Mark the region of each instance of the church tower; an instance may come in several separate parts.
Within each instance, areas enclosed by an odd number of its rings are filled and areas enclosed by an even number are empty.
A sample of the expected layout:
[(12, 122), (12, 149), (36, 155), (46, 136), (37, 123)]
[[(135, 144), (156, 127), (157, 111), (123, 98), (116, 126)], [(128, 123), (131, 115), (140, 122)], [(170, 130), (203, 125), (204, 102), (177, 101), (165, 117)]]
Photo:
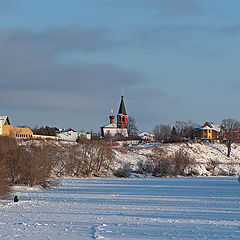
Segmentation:
[(120, 105), (117, 117), (117, 128), (127, 128), (128, 119), (128, 115), (127, 115), (125, 106), (123, 98), (124, 98), (123, 93), (122, 93)]
[(113, 126), (114, 122), (114, 118), (115, 118), (113, 113), (113, 109), (111, 109), (111, 115), (109, 117), (110, 121), (110, 125), (111, 123)]

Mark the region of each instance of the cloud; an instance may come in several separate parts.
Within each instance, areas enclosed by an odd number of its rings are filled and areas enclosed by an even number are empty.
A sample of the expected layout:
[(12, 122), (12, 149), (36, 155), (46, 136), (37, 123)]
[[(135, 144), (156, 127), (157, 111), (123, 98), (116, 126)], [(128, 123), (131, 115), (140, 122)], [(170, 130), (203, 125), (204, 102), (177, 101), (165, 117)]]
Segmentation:
[(88, 51), (94, 52), (106, 47), (106, 45), (111, 43), (107, 36), (107, 31), (101, 28), (87, 29), (82, 30), (71, 27), (57, 28), (40, 32), (36, 32), (20, 29), (16, 30), (6, 29), (0, 29), (0, 77), (1, 89), (0, 93), (1, 105), (17, 106), (21, 108), (34, 108), (61, 109), (65, 108), (70, 110), (83, 111), (89, 109), (96, 111), (100, 106), (104, 107), (104, 103), (100, 99), (109, 94), (116, 94), (120, 95), (122, 90), (132, 88), (137, 85), (142, 83), (144, 75), (141, 73), (109, 63), (89, 63), (81, 61), (77, 62), (69, 63), (60, 60), (67, 54), (79, 51), (83, 55)]
[[(109, 6), (109, 4), (113, 7), (117, 7), (116, 6), (124, 8), (128, 7), (133, 8), (140, 8), (144, 7), (146, 9), (153, 9), (161, 12), (161, 15), (174, 16), (190, 16), (195, 15), (201, 13), (202, 9), (202, 6), (195, 0), (120, 0), (122, 1), (109, 3), (109, 0), (105, 5), (105, 6)], [(104, 4), (104, 3), (101, 2), (101, 4)]]
[(57, 27), (38, 32), (34, 32), (29, 30), (21, 29), (0, 29), (1, 38), (0, 43), (10, 47), (14, 46), (19, 47), (26, 48), (26, 47), (30, 48), (37, 47), (49, 52), (54, 53), (79, 50), (82, 51), (91, 51), (109, 46), (110, 42), (110, 39), (108, 39), (108, 32), (106, 28), (98, 27), (92, 28), (80, 29), (72, 25), (73, 26)]
[(0, 0), (0, 13), (3, 9), (4, 11), (8, 6), (9, 4), (10, 3), (5, 0)]
[(176, 56), (180, 56), (180, 55), (196, 57), (202, 59), (215, 59), (220, 57), (224, 55), (226, 48), (222, 48), (229, 40), (232, 41), (236, 40), (238, 38), (231, 38), (232, 34), (237, 35), (239, 30), (237, 26), (226, 27), (218, 26), (209, 26), (196, 24), (162, 24), (158, 26), (147, 26), (140, 28), (132, 30), (131, 35), (126, 41), (126, 44), (131, 44), (137, 46), (141, 46), (142, 49), (148, 49), (154, 53), (152, 54), (158, 53), (162, 55), (163, 53), (168, 55), (172, 54)]
[(5, 106), (18, 108), (25, 109), (29, 109), (52, 110), (61, 110), (59, 111), (66, 110), (76, 112), (80, 112), (84, 113), (90, 111), (97, 111), (97, 108), (104, 103), (100, 101), (96, 105), (96, 98), (82, 95), (80, 94), (73, 94), (69, 92), (64, 93), (45, 90), (35, 90), (16, 90), (0, 91), (0, 98), (1, 102), (5, 102)]
[(226, 26), (220, 28), (219, 30), (222, 32), (226, 33), (227, 34), (232, 34), (230, 35), (235, 34), (240, 34), (240, 25), (238, 24), (234, 25)]
[(199, 13), (201, 9), (201, 7), (196, 1), (192, 0), (163, 0), (161, 1), (163, 9), (162, 12), (163, 13), (167, 15), (175, 16), (190, 15), (195, 15)]
[(211, 35), (215, 30), (208, 27), (201, 26), (187, 25), (161, 25), (156, 27), (154, 26), (150, 27), (140, 28), (135, 31), (132, 36), (133, 41), (146, 45), (158, 47), (169, 47), (170, 49), (175, 51), (177, 47), (181, 46), (182, 47), (188, 47), (197, 43), (201, 43), (203, 39), (202, 40), (202, 36), (207, 35)]

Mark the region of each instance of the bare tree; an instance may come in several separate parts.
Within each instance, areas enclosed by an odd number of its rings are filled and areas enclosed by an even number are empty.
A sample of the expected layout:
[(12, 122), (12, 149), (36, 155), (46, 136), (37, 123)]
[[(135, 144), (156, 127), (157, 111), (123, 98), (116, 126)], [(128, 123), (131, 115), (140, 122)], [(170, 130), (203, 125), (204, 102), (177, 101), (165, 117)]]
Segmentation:
[(136, 136), (138, 132), (138, 129), (136, 125), (135, 119), (133, 117), (129, 116), (128, 119), (128, 127), (127, 125), (128, 130), (128, 134), (129, 136), (131, 135)]
[(175, 126), (177, 134), (183, 139), (186, 138), (193, 138), (194, 129), (196, 126), (197, 125), (190, 120), (187, 121), (176, 121), (176, 122)]
[(85, 140), (86, 141), (71, 147), (65, 156), (65, 160), (61, 162), (62, 168), (66, 175), (70, 176), (74, 176), (78, 177), (96, 175), (103, 173), (110, 168), (113, 163), (114, 155), (112, 148), (108, 146), (106, 142), (102, 140), (101, 141)]
[(151, 155), (149, 155), (149, 159), (146, 163), (140, 162), (138, 166), (138, 171), (142, 172), (143, 173), (145, 172), (152, 173), (153, 176), (161, 177), (166, 176), (187, 175), (193, 174), (192, 173), (192, 167), (193, 167), (195, 163), (195, 159), (191, 157), (187, 151), (183, 148), (179, 148), (178, 150), (171, 154), (170, 154), (165, 150), (161, 148), (158, 147), (154, 148)]
[(232, 143), (237, 141), (239, 138), (239, 128), (240, 124), (237, 120), (233, 119), (224, 119), (222, 122), (222, 123), (224, 130), (226, 140), (227, 152), (227, 156), (230, 157), (231, 151), (231, 147)]
[(161, 125), (156, 125), (153, 131), (156, 139), (158, 141), (169, 142), (169, 141), (171, 137), (171, 129), (170, 125), (159, 124)]
[(10, 187), (9, 187), (11, 179), (11, 170), (9, 166), (10, 162), (14, 162), (14, 160), (16, 156), (15, 145), (16, 147), (16, 142), (14, 139), (7, 137), (2, 137), (1, 135), (0, 140), (0, 196), (3, 195), (4, 195), (10, 192)]

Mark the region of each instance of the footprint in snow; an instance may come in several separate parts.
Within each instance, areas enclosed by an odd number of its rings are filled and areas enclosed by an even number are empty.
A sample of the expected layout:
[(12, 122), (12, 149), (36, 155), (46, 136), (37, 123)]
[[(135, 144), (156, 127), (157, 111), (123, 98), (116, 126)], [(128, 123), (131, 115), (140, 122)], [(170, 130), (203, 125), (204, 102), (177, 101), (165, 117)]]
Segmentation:
[(107, 231), (103, 228), (107, 226), (106, 224), (99, 224), (101, 225), (97, 225), (93, 227), (93, 239), (98, 240), (106, 239), (102, 236), (103, 231), (104, 232), (105, 232)]

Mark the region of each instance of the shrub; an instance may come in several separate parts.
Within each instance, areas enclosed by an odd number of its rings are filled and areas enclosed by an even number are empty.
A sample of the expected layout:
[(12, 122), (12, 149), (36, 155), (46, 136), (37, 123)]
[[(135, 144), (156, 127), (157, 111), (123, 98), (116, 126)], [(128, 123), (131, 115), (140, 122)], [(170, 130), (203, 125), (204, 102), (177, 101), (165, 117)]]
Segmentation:
[(45, 145), (37, 146), (33, 144), (29, 146), (19, 146), (14, 138), (6, 137), (0, 137), (0, 196), (10, 191), (10, 186), (16, 184), (22, 184), (31, 186), (36, 185), (40, 185), (44, 187), (48, 187), (51, 183), (49, 180), (53, 168), (55, 163), (55, 157), (57, 152), (55, 148), (49, 145)]
[(65, 159), (62, 162), (62, 168), (66, 175), (74, 176), (79, 177), (95, 175), (101, 174), (104, 171), (110, 169), (114, 158), (114, 154), (113, 150), (109, 147), (105, 141), (84, 141), (70, 148), (65, 155)]
[[(1, 135), (0, 140), (0, 195), (4, 195), (10, 192), (10, 184), (13, 176), (12, 171), (12, 166), (14, 166), (14, 162), (16, 161), (16, 156), (17, 150), (16, 152), (17, 146), (17, 144), (15, 139), (8, 137), (2, 137)], [(14, 170), (16, 170), (15, 167)]]
[(38, 146), (32, 145), (27, 148), (23, 147), (19, 147), (18, 152), (18, 173), (16, 176), (15, 183), (19, 184), (30, 185), (28, 186), (40, 185), (43, 187), (49, 187), (50, 182), (49, 179), (51, 175), (54, 165), (54, 161), (56, 153), (56, 150), (50, 146), (44, 145)]
[(145, 172), (145, 165), (143, 161), (144, 160), (141, 160), (137, 162), (137, 168), (136, 172), (140, 174), (144, 174)]
[(152, 173), (153, 176), (160, 177), (169, 176), (184, 175), (188, 176), (188, 175), (193, 173), (192, 169), (191, 168), (193, 164), (194, 166), (195, 161), (185, 150), (181, 148), (172, 154), (171, 155), (167, 155), (167, 153), (161, 148), (155, 148), (153, 149), (153, 153), (150, 157), (149, 155), (149, 160), (144, 163), (139, 161), (138, 166), (138, 172), (143, 173)]
[(127, 164), (125, 165), (122, 167), (121, 167), (115, 171), (113, 172), (114, 176), (121, 178), (125, 178), (130, 177), (131, 173), (130, 166)]
[(190, 168), (195, 162), (196, 161), (192, 158), (191, 158), (190, 154), (185, 151), (185, 150), (181, 148), (173, 154), (170, 158), (171, 161), (173, 166), (173, 174), (176, 175), (186, 175), (187, 173), (188, 168)]
[[(219, 164), (219, 162), (217, 160), (211, 159), (208, 163), (206, 167), (206, 170), (210, 172), (214, 175), (215, 174), (215, 170), (216, 168)], [(222, 173), (220, 174), (226, 175), (224, 174), (226, 173), (222, 174), (224, 173), (222, 171)]]
[(8, 169), (6, 168), (6, 164), (2, 161), (0, 159), (0, 196), (2, 196), (8, 194), (10, 191), (9, 183), (8, 178)]

